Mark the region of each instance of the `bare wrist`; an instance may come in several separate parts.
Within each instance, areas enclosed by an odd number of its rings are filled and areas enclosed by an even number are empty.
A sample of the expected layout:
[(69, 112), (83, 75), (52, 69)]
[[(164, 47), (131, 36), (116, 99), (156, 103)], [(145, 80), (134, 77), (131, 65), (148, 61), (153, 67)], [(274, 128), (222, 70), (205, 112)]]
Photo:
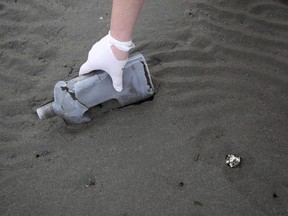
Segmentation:
[(113, 53), (117, 60), (121, 61), (122, 60), (127, 60), (129, 55), (129, 53), (125, 51), (120, 50), (116, 47), (113, 45), (112, 47), (111, 45), (111, 49)]

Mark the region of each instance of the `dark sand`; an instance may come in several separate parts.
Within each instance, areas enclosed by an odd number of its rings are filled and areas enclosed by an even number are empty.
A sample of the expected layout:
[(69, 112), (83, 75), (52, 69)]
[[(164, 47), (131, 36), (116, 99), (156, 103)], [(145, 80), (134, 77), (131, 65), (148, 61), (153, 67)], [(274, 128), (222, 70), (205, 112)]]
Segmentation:
[[(158, 92), (152, 101), (115, 110), (100, 111), (91, 123), (79, 126), (67, 126), (59, 117), (43, 121), (39, 120), (35, 112), (36, 108), (53, 98), (53, 85), (59, 80), (68, 79), (76, 75), (92, 44), (105, 35), (109, 27), (111, 1), (103, 0), (0, 0), (0, 74), (1, 89), (0, 98), (1, 107), (0, 156), (0, 215), (123, 215), (164, 215), (216, 216), (237, 215), (241, 216), (288, 215), (288, 99), (288, 2), (284, 0), (180, 0), (147, 1), (135, 30), (134, 41), (138, 47), (132, 52), (141, 52), (146, 57), (153, 79), (157, 84)], [(242, 167), (231, 169), (225, 163), (225, 155), (230, 153), (239, 154), (243, 159)]]

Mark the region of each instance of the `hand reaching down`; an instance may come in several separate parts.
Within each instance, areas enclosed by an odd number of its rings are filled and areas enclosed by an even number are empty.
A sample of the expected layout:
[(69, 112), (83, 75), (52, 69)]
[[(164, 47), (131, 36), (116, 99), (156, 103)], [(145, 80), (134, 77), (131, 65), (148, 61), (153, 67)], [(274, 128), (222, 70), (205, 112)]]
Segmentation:
[(111, 36), (109, 31), (109, 34), (103, 38), (98, 42), (94, 44), (89, 52), (87, 61), (82, 65), (80, 69), (79, 74), (80, 75), (86, 74), (94, 70), (102, 70), (108, 73), (111, 77), (114, 89), (119, 92), (122, 91), (123, 86), (122, 81), (123, 69), (128, 59), (128, 51), (135, 46), (131, 40), (126, 42), (122, 42), (115, 39)]

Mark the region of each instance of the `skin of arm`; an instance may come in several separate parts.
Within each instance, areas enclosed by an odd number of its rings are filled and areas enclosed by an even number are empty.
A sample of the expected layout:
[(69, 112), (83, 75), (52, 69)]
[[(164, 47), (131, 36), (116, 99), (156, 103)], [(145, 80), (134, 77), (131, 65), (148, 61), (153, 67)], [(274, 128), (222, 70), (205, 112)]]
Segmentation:
[[(144, 0), (113, 0), (112, 11), (110, 26), (110, 33), (112, 37), (119, 41), (129, 41), (132, 39), (132, 35), (133, 29), (136, 23), (137, 19), (144, 4)], [(128, 58), (128, 52), (125, 52), (118, 49), (114, 46), (111, 46), (112, 50), (115, 56), (118, 60), (124, 60)]]

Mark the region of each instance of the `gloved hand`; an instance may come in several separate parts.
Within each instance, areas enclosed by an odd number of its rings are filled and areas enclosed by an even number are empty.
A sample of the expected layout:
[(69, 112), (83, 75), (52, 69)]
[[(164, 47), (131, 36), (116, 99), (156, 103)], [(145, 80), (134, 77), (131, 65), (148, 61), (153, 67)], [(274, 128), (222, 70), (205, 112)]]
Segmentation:
[(113, 45), (120, 50), (128, 53), (129, 50), (135, 46), (131, 40), (126, 42), (121, 42), (115, 39), (111, 36), (109, 31), (109, 34), (100, 40), (99, 42), (95, 43), (89, 52), (87, 61), (80, 67), (79, 76), (90, 72), (94, 70), (102, 70), (108, 73), (111, 77), (114, 89), (119, 92), (122, 91), (123, 86), (122, 81), (123, 69), (128, 59), (122, 60), (118, 60), (113, 53), (112, 48)]

